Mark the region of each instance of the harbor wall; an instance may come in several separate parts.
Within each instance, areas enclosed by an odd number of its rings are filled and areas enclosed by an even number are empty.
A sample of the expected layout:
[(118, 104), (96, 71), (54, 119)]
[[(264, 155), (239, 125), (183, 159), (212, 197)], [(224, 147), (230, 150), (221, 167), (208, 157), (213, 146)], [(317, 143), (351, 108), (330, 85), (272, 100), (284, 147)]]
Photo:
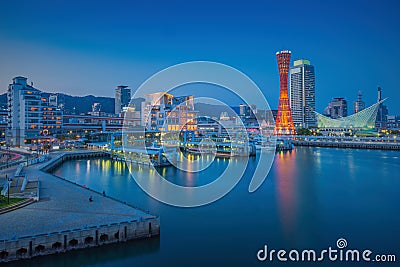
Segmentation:
[(47, 233), (30, 236), (26, 236), (10, 240), (0, 240), (0, 262), (4, 262), (23, 259), (27, 259), (38, 256), (60, 253), (78, 249), (94, 247), (119, 242), (125, 242), (130, 240), (146, 238), (152, 237), (160, 234), (160, 225), (159, 218), (144, 218), (137, 220), (111, 224), (107, 224), (79, 229), (70, 229), (60, 232)]
[[(39, 233), (32, 232), (32, 235), (19, 237), (12, 236), (0, 239), (0, 263), (5, 262), (31, 258), (43, 255), (47, 255), (66, 252), (73, 250), (95, 247), (115, 243), (138, 239), (148, 238), (160, 235), (160, 218), (145, 211), (146, 216), (131, 220), (107, 224), (107, 216), (104, 217), (104, 224), (72, 228), (63, 230), (59, 232)], [(61, 164), (65, 161), (69, 160), (110, 156), (107, 152), (87, 151), (64, 154), (60, 155), (48, 161), (44, 166), (40, 167), (40, 171), (49, 172)], [(138, 208), (111, 197), (106, 197), (113, 201), (126, 206), (132, 207), (133, 210)], [(53, 177), (56, 179), (61, 179), (70, 182), (72, 186), (79, 186), (86, 190), (90, 190), (100, 195), (100, 193), (84, 187), (59, 177)]]
[(363, 149), (367, 149), (390, 150), (400, 150), (400, 143), (390, 143), (372, 142), (368, 143), (360, 142), (340, 142), (318, 141), (314, 141), (292, 140), (293, 144), (296, 146), (322, 147), (340, 148)]

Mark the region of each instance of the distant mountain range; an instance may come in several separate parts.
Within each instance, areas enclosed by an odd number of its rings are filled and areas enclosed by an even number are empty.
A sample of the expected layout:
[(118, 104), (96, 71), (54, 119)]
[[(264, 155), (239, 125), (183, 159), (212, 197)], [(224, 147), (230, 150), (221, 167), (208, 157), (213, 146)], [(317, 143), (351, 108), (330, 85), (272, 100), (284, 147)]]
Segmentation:
[[(115, 98), (109, 97), (99, 97), (91, 95), (85, 96), (73, 96), (66, 94), (58, 93), (59, 104), (61, 101), (64, 105), (64, 111), (67, 115), (72, 113), (79, 114), (83, 113), (85, 114), (92, 111), (92, 107), (93, 103), (100, 103), (102, 112), (113, 114), (115, 110)], [(133, 103), (136, 109), (136, 110), (140, 110), (140, 103), (145, 100), (142, 98), (133, 99)], [(6, 93), (0, 95), (0, 105), (6, 107), (7, 101), (7, 97)], [(47, 98), (52, 94), (43, 92), (43, 96)]]
[[(73, 96), (66, 94), (58, 93), (59, 104), (60, 102), (64, 103), (64, 113), (67, 114), (86, 114), (92, 110), (93, 103), (100, 103), (101, 107), (101, 111), (106, 113), (113, 114), (115, 110), (115, 98), (109, 97), (99, 97), (91, 95), (85, 96)], [(199, 115), (206, 115), (211, 117), (215, 117), (219, 118), (222, 112), (227, 112), (229, 116), (234, 116), (235, 112), (239, 113), (239, 107), (232, 107), (233, 111), (226, 107), (221, 105), (214, 105), (202, 103), (195, 103), (195, 109), (199, 111)], [(145, 100), (142, 98), (133, 99), (133, 104), (137, 110), (141, 110), (141, 103)], [(0, 106), (6, 108), (7, 102), (7, 97), (6, 93), (0, 95)], [(52, 94), (43, 92), (43, 96), (47, 98)]]

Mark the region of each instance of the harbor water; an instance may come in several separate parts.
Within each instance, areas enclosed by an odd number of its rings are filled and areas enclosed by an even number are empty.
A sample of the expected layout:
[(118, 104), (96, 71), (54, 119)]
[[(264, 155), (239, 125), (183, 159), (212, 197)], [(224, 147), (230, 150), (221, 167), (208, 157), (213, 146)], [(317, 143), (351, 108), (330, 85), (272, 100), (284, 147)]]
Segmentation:
[[(396, 254), (399, 260), (400, 215), (398, 211), (400, 180), (400, 151), (361, 150), (307, 147), (297, 147), (291, 151), (277, 153), (270, 172), (259, 190), (252, 193), (248, 192), (249, 183), (258, 161), (257, 157), (250, 159), (244, 176), (233, 190), (220, 200), (205, 206), (194, 208), (179, 208), (160, 203), (142, 191), (131, 176), (128, 169), (123, 162), (115, 162), (109, 159), (84, 159), (65, 162), (52, 173), (57, 176), (63, 177), (141, 208), (161, 216), (161, 236), (153, 239), (138, 241), (33, 259), (28, 262), (14, 262), (10, 266), (203, 266), (264, 266), (268, 265), (293, 266), (289, 263), (259, 262), (255, 254), (266, 245), (272, 249), (313, 249), (318, 250), (336, 246), (336, 241), (340, 238), (346, 239), (349, 248), (368, 249), (376, 253)], [(230, 159), (219, 158), (201, 173), (185, 173), (168, 166), (158, 171), (170, 181), (180, 185), (193, 186), (207, 184), (222, 171)], [(351, 266), (363, 263), (325, 262), (323, 266)], [(313, 264), (296, 262), (295, 266), (308, 266)], [(147, 172), (146, 166), (135, 171)]]

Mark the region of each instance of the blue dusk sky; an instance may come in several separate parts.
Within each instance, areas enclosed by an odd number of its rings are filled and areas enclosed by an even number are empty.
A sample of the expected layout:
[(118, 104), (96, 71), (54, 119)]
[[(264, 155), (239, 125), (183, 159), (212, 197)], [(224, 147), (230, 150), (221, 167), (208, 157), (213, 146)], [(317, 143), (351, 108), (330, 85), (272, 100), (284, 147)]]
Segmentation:
[[(309, 59), (316, 69), (316, 91), (317, 111), (321, 112), (332, 97), (345, 97), (352, 106), (360, 89), (367, 105), (376, 102), (378, 85), (383, 86), (383, 97), (388, 97), (389, 114), (400, 114), (400, 90), (399, 86), (400, 60), (400, 1), (277, 1), (59, 1), (0, 1), (0, 93), (4, 92), (14, 76), (22, 75), (34, 82), (35, 87), (48, 92), (63, 92), (74, 95), (114, 96), (114, 88), (119, 84), (129, 85), (133, 90), (153, 74), (169, 66), (187, 61), (200, 60), (216, 61), (237, 68), (246, 74), (261, 88), (272, 108), (277, 108), (279, 93), (279, 79), (275, 54), (279, 50), (287, 49), (292, 51), (292, 60), (303, 58)], [(238, 104), (232, 99), (232, 105)]]

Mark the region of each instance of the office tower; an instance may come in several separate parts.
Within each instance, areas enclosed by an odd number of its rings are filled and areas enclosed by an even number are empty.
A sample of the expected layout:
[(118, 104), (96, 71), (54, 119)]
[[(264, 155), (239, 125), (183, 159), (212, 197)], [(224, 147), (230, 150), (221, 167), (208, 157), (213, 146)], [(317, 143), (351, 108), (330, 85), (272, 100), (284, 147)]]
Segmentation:
[(243, 104), (240, 104), (239, 112), (239, 116), (243, 117), (247, 116), (247, 109), (248, 109), (247, 105)]
[(325, 109), (325, 115), (326, 115), (334, 119), (345, 117), (348, 115), (347, 110), (347, 101), (343, 98), (339, 98), (334, 98), (333, 99), (328, 105)]
[(257, 112), (257, 106), (254, 104), (247, 105), (245, 104), (240, 104), (239, 111), (239, 116), (243, 118), (252, 117), (254, 117)]
[(123, 85), (119, 86), (115, 89), (115, 114), (120, 114), (122, 111), (124, 107), (128, 107), (129, 103), (131, 99), (131, 89), (126, 86), (121, 86)]
[(288, 88), (288, 74), (290, 62), (291, 52), (286, 50), (282, 51), (276, 53), (277, 63), (278, 61), (278, 67), (280, 78), (280, 95), (278, 107), (278, 111), (276, 120), (275, 133), (278, 135), (290, 135), (295, 134), (295, 128), (293, 122), (289, 101)]
[(294, 65), (290, 69), (290, 107), (292, 114), (293, 122), (296, 128), (307, 128), (311, 126), (316, 126), (315, 101), (315, 77), (314, 66), (311, 65), (309, 60), (302, 59), (294, 61)]
[(357, 101), (354, 102), (354, 113), (357, 113), (364, 109), (365, 109), (365, 103), (362, 99), (362, 95), (361, 91), (358, 91), (358, 94)]
[[(376, 123), (376, 127), (380, 128), (385, 127), (386, 127), (387, 121), (388, 110), (387, 106), (382, 103), (380, 103), (377, 115)], [(382, 89), (379, 85), (378, 90), (378, 95), (377, 102), (381, 102), (383, 100), (382, 97)]]
[(240, 111), (239, 116), (243, 118), (249, 117), (251, 113), (250, 108), (248, 105), (244, 104), (240, 104)]

